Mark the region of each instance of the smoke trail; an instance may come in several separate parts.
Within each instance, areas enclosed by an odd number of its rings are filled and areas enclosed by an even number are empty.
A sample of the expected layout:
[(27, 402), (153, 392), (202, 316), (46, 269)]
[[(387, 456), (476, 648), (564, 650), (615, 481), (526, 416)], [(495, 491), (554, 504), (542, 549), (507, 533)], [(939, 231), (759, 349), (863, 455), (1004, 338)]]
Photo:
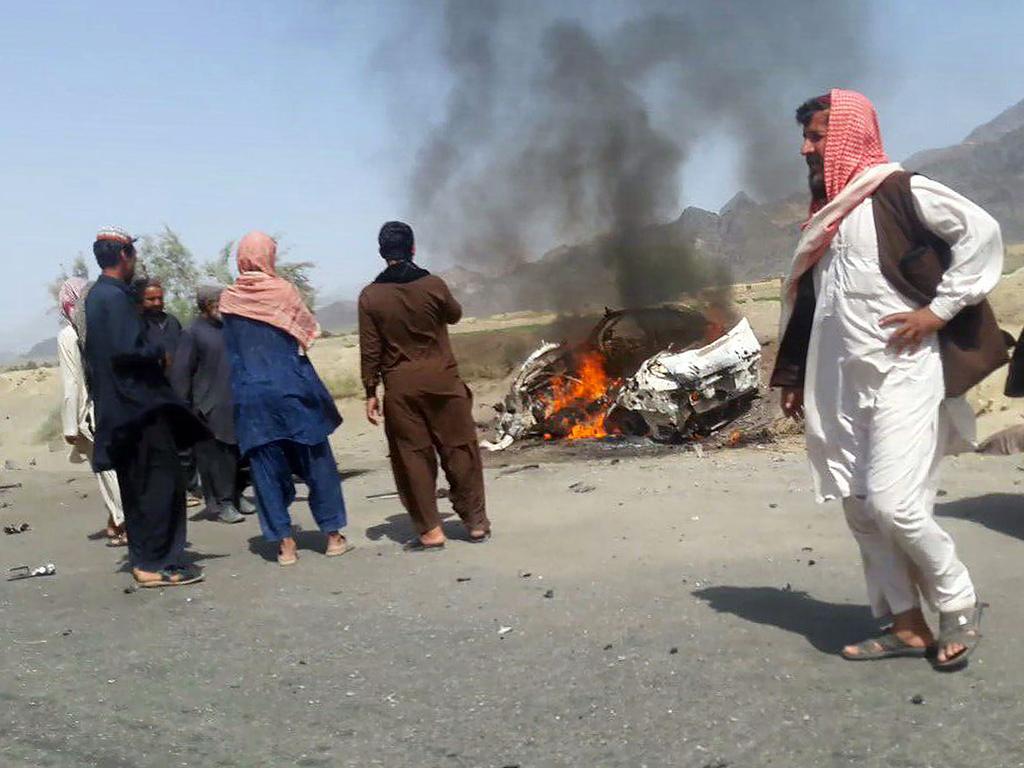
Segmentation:
[[(615, 285), (611, 299), (632, 305), (660, 301), (721, 279), (720, 267), (700, 260), (677, 229), (657, 226), (679, 215), (680, 175), (694, 142), (713, 131), (729, 131), (741, 146), (745, 183), (760, 197), (789, 191), (801, 168), (794, 158), (797, 140), (791, 112), (795, 104), (837, 82), (849, 83), (861, 69), (866, 13), (861, 6), (837, 1), (797, 0), (786, 4), (740, 1), (692, 0), (680, 9), (676, 3), (640, 3), (631, 17), (605, 28), (573, 18), (541, 20), (543, 7), (498, 1), (448, 0), (445, 13), (443, 57), (454, 82), (445, 118), (422, 147), (411, 181), (411, 201), (421, 238), (432, 252), (445, 253), (459, 263), (507, 274), (549, 305), (565, 308), (608, 296), (607, 283)], [(538, 264), (531, 259), (548, 245), (586, 241)]]

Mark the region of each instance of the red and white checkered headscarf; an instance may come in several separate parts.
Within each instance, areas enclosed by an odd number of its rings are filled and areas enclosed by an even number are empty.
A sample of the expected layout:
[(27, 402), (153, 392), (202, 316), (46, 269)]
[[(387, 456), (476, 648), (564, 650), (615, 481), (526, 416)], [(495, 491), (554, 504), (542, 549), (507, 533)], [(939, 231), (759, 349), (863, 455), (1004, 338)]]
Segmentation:
[(799, 278), (813, 267), (827, 250), (843, 219), (873, 193), (890, 174), (902, 170), (900, 164), (890, 162), (884, 150), (876, 112), (870, 100), (858, 92), (841, 89), (831, 89), (824, 163), (826, 200), (812, 201), (808, 220), (804, 222), (783, 296), (782, 328), (787, 325)]
[(58, 303), (61, 314), (69, 323), (72, 322), (74, 308), (77, 303), (85, 293), (88, 282), (87, 280), (79, 277), (72, 277), (65, 280), (60, 287), (58, 294)]
[(888, 163), (889, 159), (884, 150), (876, 110), (868, 98), (855, 91), (835, 88), (830, 91), (830, 103), (824, 162), (826, 200), (812, 204), (812, 213), (837, 197), (842, 190), (863, 171), (872, 166)]

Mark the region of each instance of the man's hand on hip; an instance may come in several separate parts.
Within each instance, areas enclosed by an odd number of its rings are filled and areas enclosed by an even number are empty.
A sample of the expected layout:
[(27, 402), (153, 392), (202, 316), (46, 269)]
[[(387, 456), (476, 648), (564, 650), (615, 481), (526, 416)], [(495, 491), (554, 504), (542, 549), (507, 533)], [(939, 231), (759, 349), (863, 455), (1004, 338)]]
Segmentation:
[(377, 396), (367, 398), (366, 403), (366, 415), (369, 422), (375, 426), (379, 425), (383, 419), (380, 407), (380, 402)]
[(908, 351), (913, 352), (917, 350), (922, 342), (931, 335), (936, 333), (946, 325), (946, 321), (942, 320), (926, 306), (912, 312), (898, 313), (884, 317), (880, 322), (881, 327), (896, 327), (889, 340), (889, 347), (898, 352)]

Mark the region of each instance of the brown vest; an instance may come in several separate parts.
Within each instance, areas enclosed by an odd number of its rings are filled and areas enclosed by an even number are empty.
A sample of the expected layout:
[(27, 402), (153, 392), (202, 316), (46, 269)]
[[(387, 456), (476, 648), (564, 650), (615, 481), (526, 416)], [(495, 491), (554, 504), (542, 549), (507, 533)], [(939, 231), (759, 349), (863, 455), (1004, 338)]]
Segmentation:
[[(926, 307), (931, 301), (952, 259), (949, 245), (922, 225), (915, 208), (910, 184), (911, 172), (893, 173), (877, 188), (872, 197), (881, 272), (895, 289), (912, 303)], [(965, 307), (939, 332), (946, 396), (955, 397), (963, 394), (1008, 361), (1006, 341), (989, 303), (986, 299), (977, 305)], [(815, 297), (812, 274), (810, 270), (800, 280), (793, 315), (780, 342), (779, 352), (770, 386), (799, 387), (803, 385), (808, 344), (813, 323)]]

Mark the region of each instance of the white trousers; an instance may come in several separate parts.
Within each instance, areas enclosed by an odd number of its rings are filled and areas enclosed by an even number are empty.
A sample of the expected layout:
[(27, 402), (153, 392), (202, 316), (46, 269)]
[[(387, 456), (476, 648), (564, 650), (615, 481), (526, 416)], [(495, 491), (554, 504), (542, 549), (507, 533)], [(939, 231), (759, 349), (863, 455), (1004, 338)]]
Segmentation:
[[(95, 473), (97, 478), (101, 496), (109, 516), (117, 527), (124, 524), (124, 516), (118, 480), (115, 471), (109, 470), (103, 472)], [(73, 447), (70, 459), (73, 463), (79, 463), (85, 460), (91, 462), (93, 455), (93, 442), (83, 435), (79, 435), (77, 442)]]
[(862, 557), (870, 606), (876, 617), (888, 617), (920, 606), (921, 596), (933, 610), (954, 611), (967, 609), (976, 603), (975, 590), (966, 567), (957, 556), (953, 540), (934, 519), (934, 506), (938, 485), (939, 467), (949, 438), (950, 426), (940, 405), (929, 397), (913, 399), (913, 387), (904, 386), (885, 392), (857, 414), (855, 429), (859, 449), (851, 491), (853, 495), (843, 499), (847, 522), (858, 543)]
[(109, 515), (116, 526), (124, 525), (124, 517), (118, 481), (115, 471), (109, 470), (96, 473), (101, 495)]

